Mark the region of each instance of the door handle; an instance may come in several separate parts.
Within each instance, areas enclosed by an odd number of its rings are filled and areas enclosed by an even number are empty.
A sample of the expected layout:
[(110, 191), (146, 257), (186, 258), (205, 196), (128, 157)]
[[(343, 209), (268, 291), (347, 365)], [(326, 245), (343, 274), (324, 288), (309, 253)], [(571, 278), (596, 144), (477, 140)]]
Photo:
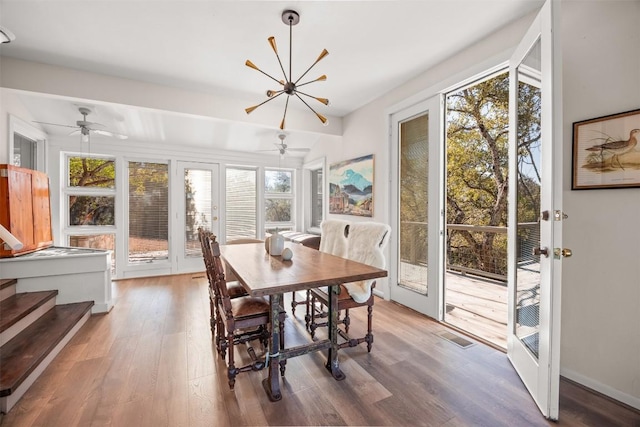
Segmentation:
[(572, 250), (567, 248), (554, 248), (554, 258), (559, 260), (562, 256), (563, 257), (567, 258), (572, 256)]
[(534, 255), (538, 256), (543, 255), (546, 257), (550, 256), (549, 255), (549, 252), (547, 247), (537, 247), (533, 249), (533, 255)]

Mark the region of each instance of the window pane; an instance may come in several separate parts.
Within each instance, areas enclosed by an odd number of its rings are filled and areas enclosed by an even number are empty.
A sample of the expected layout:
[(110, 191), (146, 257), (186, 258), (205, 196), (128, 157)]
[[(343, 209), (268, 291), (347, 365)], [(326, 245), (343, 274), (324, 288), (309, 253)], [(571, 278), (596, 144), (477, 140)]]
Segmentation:
[(37, 142), (33, 140), (14, 132), (14, 154), (13, 165), (34, 170), (37, 169), (36, 160), (36, 146)]
[(311, 204), (312, 202), (311, 211), (311, 227), (319, 227), (323, 218), (323, 169), (311, 170), (311, 193), (312, 197)]
[(198, 237), (198, 228), (210, 229), (212, 221), (212, 172), (209, 170), (185, 169), (185, 175), (184, 179), (185, 187), (185, 206), (186, 210), (185, 215), (186, 220), (185, 227), (185, 257), (201, 257), (202, 253)]
[(107, 250), (111, 252), (111, 269), (112, 275), (115, 275), (115, 264), (116, 260), (115, 251), (115, 234), (101, 234), (97, 235), (69, 235), (69, 246), (76, 247)]
[(226, 171), (226, 241), (242, 237), (253, 238), (257, 238), (257, 174), (255, 170), (237, 169), (228, 168)]
[(168, 165), (164, 164), (133, 162), (129, 162), (129, 262), (149, 262), (160, 259), (168, 259)]
[(292, 171), (270, 170), (265, 170), (265, 193), (281, 193), (292, 194)]
[(265, 199), (265, 222), (271, 223), (272, 222), (290, 222), (292, 217), (292, 199)]
[(102, 226), (111, 226), (115, 225), (115, 197), (111, 196), (69, 196), (69, 226), (89, 225)]
[(98, 158), (68, 157), (69, 182), (69, 186), (74, 187), (87, 187), (110, 188), (115, 188), (115, 162), (111, 159)]
[(428, 168), (429, 164), (428, 153), (429, 142), (428, 137), (428, 113), (400, 124), (400, 272), (399, 277), (400, 285), (422, 294), (427, 294), (427, 248), (428, 176)]

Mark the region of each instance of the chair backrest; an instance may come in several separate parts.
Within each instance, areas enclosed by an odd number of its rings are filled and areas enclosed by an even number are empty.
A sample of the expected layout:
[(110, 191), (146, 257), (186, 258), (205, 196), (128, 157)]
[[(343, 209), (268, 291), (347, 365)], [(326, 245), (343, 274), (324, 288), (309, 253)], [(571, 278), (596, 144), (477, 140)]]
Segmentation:
[(212, 258), (212, 273), (214, 280), (214, 284), (219, 294), (222, 307), (227, 316), (232, 316), (232, 311), (231, 300), (228, 292), (226, 279), (225, 278), (225, 273), (220, 255), (220, 248), (215, 235), (211, 234), (211, 238), (209, 241), (210, 250)]
[[(347, 240), (348, 245), (346, 258), (376, 267), (381, 268), (385, 267), (384, 249), (388, 243), (391, 231), (390, 226), (386, 224), (374, 222), (358, 222), (351, 223)], [(345, 286), (354, 300), (359, 303), (363, 303), (367, 301), (371, 295), (371, 289), (376, 280), (366, 280), (345, 284)]]
[(212, 233), (205, 230), (200, 226), (198, 229), (198, 238), (200, 243), (207, 276), (210, 286), (213, 287), (214, 285), (214, 280), (212, 274), (212, 265), (213, 261), (211, 253), (210, 241), (210, 237)]
[(342, 257), (347, 257), (347, 237), (350, 225), (348, 221), (332, 219), (326, 219), (321, 224), (321, 237), (319, 250), (323, 252)]

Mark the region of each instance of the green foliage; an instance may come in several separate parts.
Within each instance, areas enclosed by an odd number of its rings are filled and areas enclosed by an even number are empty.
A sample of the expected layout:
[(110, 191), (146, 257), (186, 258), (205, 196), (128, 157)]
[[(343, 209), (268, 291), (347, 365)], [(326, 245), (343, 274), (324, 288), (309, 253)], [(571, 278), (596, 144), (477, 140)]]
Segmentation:
[[(104, 188), (108, 189), (115, 188), (115, 165), (114, 160), (98, 158), (70, 157), (68, 161), (69, 173), (69, 186), (74, 187), (83, 187)], [(111, 226), (115, 224), (115, 197), (76, 196), (69, 196), (69, 225), (104, 225)]]
[[(508, 74), (505, 73), (449, 95), (447, 99), (447, 223), (503, 227), (507, 226), (508, 208), (507, 204), (509, 183), (508, 174), (509, 87)], [(540, 115), (540, 91), (533, 86), (521, 83), (519, 88), (518, 129), (518, 222), (536, 220), (539, 207), (540, 178), (539, 173)], [(506, 274), (506, 235), (489, 232), (473, 232), (465, 230), (450, 230), (447, 236), (447, 249), (449, 262), (493, 273)]]

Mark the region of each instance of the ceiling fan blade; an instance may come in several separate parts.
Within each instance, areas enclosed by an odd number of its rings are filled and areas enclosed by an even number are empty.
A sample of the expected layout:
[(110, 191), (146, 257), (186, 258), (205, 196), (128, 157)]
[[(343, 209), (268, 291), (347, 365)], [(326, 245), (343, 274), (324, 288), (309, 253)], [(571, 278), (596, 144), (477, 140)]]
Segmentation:
[(43, 124), (48, 125), (58, 126), (63, 127), (74, 128), (78, 128), (78, 126), (69, 125), (53, 123), (37, 121), (32, 121), (35, 123)]
[(112, 137), (120, 139), (127, 139), (128, 137), (127, 135), (119, 134), (109, 131), (105, 130), (91, 129), (91, 131), (97, 134), (105, 136)]
[(285, 150), (290, 151), (307, 152), (311, 151), (310, 150), (309, 148), (288, 148)]
[(69, 136), (77, 135), (81, 133), (80, 129), (79, 128), (69, 133)]

